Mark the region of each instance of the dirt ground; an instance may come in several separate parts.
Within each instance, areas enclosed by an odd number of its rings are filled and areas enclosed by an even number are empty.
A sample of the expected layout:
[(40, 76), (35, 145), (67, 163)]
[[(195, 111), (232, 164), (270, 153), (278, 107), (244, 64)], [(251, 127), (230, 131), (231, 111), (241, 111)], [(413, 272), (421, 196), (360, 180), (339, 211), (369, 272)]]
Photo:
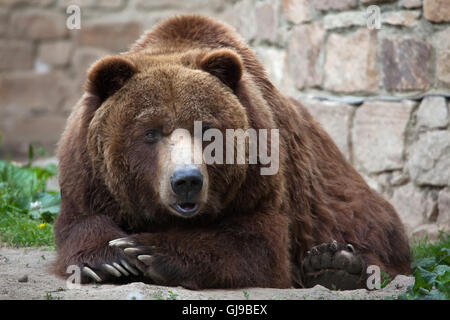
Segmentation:
[(109, 299), (118, 300), (132, 299), (155, 300), (180, 299), (204, 300), (259, 299), (265, 300), (280, 299), (298, 300), (323, 299), (336, 299), (340, 300), (359, 299), (384, 299), (390, 297), (395, 297), (406, 290), (407, 286), (414, 282), (413, 277), (398, 276), (387, 286), (381, 290), (369, 291), (364, 289), (351, 291), (332, 291), (320, 286), (309, 289), (279, 289), (253, 288), (233, 290), (211, 290), (193, 291), (178, 287), (169, 287), (150, 285), (139, 282), (123, 285), (100, 285), (96, 284), (84, 285), (77, 289), (69, 289), (65, 280), (57, 278), (49, 273), (49, 269), (55, 256), (55, 251), (38, 248), (16, 248), (0, 247), (0, 300), (9, 299), (54, 299), (77, 300)]

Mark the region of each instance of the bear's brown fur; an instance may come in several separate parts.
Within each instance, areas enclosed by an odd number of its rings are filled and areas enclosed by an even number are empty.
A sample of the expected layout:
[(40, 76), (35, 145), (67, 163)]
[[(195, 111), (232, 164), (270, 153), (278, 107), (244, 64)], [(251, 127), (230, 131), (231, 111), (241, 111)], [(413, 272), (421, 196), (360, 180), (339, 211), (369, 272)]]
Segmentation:
[[(199, 16), (178, 16), (165, 21), (148, 32), (126, 53), (101, 59), (89, 70), (85, 94), (74, 109), (60, 143), (58, 154), (60, 162), (61, 211), (55, 224), (55, 236), (58, 253), (55, 271), (65, 277), (68, 265), (77, 265), (98, 281), (130, 281), (137, 279), (163, 284), (184, 286), (189, 288), (278, 287), (303, 286), (306, 281), (302, 262), (311, 248), (323, 243), (351, 244), (363, 259), (363, 265), (376, 265), (392, 276), (409, 271), (409, 248), (403, 227), (393, 207), (370, 189), (339, 151), (328, 135), (301, 104), (282, 95), (269, 81), (262, 67), (250, 50), (230, 28), (211, 19)], [(200, 213), (192, 218), (182, 218), (173, 214), (161, 200), (158, 181), (165, 167), (162, 157), (165, 145), (161, 142), (151, 144), (143, 142), (143, 132), (152, 127), (161, 127), (161, 140), (179, 127), (191, 130), (194, 119), (208, 122), (215, 128), (248, 128), (263, 129), (280, 128), (280, 171), (274, 175), (260, 175), (261, 165), (209, 165), (201, 171), (208, 176), (208, 191)], [(116, 265), (116, 271), (126, 265), (131, 267), (120, 276), (108, 267)], [(110, 240), (124, 238), (109, 245)], [(362, 280), (366, 271), (360, 270)], [(133, 247), (123, 251), (123, 246)]]

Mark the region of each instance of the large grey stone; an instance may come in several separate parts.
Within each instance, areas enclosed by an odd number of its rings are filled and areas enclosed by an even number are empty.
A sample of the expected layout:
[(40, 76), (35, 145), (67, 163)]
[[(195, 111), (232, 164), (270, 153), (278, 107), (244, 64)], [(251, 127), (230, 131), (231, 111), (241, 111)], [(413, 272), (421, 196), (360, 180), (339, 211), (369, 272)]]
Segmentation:
[(418, 140), (412, 145), (408, 153), (409, 155), (408, 166), (411, 178), (417, 183), (421, 185), (427, 185), (444, 186), (450, 184), (450, 131), (432, 131), (430, 132), (426, 132), (420, 135)]
[(344, 12), (333, 14), (329, 14), (325, 16), (323, 20), (325, 29), (329, 30), (332, 29), (345, 28), (355, 26), (366, 26), (367, 22), (366, 15), (365, 17), (365, 12), (359, 11), (351, 11), (349, 12)]
[(277, 38), (278, 16), (278, 12), (273, 4), (269, 2), (266, 2), (259, 5), (255, 8), (255, 14), (257, 26), (256, 39), (260, 41), (264, 41), (275, 42)]
[(273, 47), (257, 47), (255, 51), (258, 59), (262, 64), (267, 73), (269, 78), (278, 89), (283, 89), (285, 85), (285, 81), (288, 77), (286, 76), (287, 70), (286, 65), (287, 59), (287, 55), (285, 50), (278, 49)]
[(300, 101), (308, 110), (316, 121), (320, 123), (325, 130), (332, 138), (340, 150), (348, 160), (350, 159), (349, 132), (351, 124), (354, 108), (348, 104), (326, 101), (321, 101), (308, 99)]
[(34, 57), (34, 50), (32, 42), (25, 41), (21, 40), (2, 40), (0, 43), (0, 71), (9, 70), (14, 70), (31, 69), (33, 65)]
[(282, 0), (281, 5), (282, 10), (287, 20), (295, 24), (306, 22), (311, 20), (310, 4), (311, 0)]
[(38, 52), (38, 60), (43, 63), (54, 66), (63, 66), (67, 65), (71, 57), (72, 52), (73, 48), (73, 45), (71, 41), (63, 40), (59, 40), (59, 41), (44, 43), (40, 45)]
[(429, 241), (437, 241), (439, 237), (440, 231), (447, 231), (448, 233), (449, 228), (442, 227), (434, 223), (426, 223), (428, 224), (424, 224), (417, 227), (411, 232), (410, 237), (414, 239), (414, 238), (422, 240), (426, 237)]
[(430, 44), (424, 41), (414, 38), (410, 38), (402, 39), (398, 38), (396, 39), (383, 39), (381, 50), (381, 59), (384, 76), (383, 81), (384, 85), (387, 90), (405, 91), (408, 90), (427, 90), (430, 86), (430, 76), (432, 48)]
[(313, 4), (315, 9), (324, 11), (331, 10), (347, 10), (355, 8), (358, 4), (357, 0), (313, 0)]
[(422, 0), (401, 0), (399, 4), (402, 7), (409, 8), (407, 9), (417, 8), (421, 8), (422, 6)]
[(225, 14), (224, 20), (231, 24), (244, 39), (244, 40), (249, 41), (254, 39), (256, 35), (257, 31), (257, 26), (255, 10), (254, 5), (254, 1), (250, 0), (243, 0), (237, 3), (229, 10)]
[(424, 14), (425, 18), (433, 22), (446, 22), (450, 21), (450, 1), (446, 0), (424, 0), (423, 5)]
[(44, 40), (60, 38), (68, 34), (68, 30), (66, 26), (66, 17), (61, 13), (38, 9), (18, 11), (11, 15), (10, 32), (15, 38), (32, 39), (39, 39)]
[(447, 28), (435, 34), (433, 37), (436, 49), (436, 75), (438, 80), (443, 83), (446, 87), (450, 88), (450, 27)]
[(13, 115), (24, 113), (40, 113), (48, 111), (56, 111), (60, 109), (65, 98), (68, 85), (67, 79), (61, 72), (39, 73), (26, 71), (9, 74), (4, 74), (0, 76), (0, 111)]
[(402, 169), (403, 163), (405, 145), (404, 145), (406, 129), (414, 103), (406, 100), (401, 102), (365, 102), (362, 106), (357, 109), (354, 120), (354, 126), (352, 134), (353, 148), (355, 164), (359, 169), (363, 169), (369, 172), (381, 172), (387, 170)]
[(314, 23), (315, 24), (301, 25), (294, 27), (290, 34), (288, 46), (288, 61), (289, 71), (296, 87), (296, 88), (301, 89), (320, 85), (322, 81), (322, 73), (318, 65), (321, 48), (325, 34), (323, 28), (320, 24)]
[(438, 128), (445, 127), (448, 123), (448, 109), (445, 97), (431, 96), (424, 98), (421, 103), (417, 112), (417, 123), (419, 127), (432, 128)]
[(438, 203), (438, 216), (436, 222), (440, 227), (447, 227), (448, 230), (450, 226), (450, 189), (444, 189), (439, 192)]
[(417, 10), (402, 10), (398, 11), (392, 11), (384, 13), (381, 16), (382, 23), (391, 25), (411, 27), (417, 25), (418, 22), (421, 15), (421, 11)]
[(76, 36), (76, 44), (79, 46), (87, 46), (101, 48), (116, 53), (126, 51), (138, 39), (142, 32), (140, 23), (133, 21), (129, 21), (127, 22), (102, 22), (88, 23), (84, 24), (80, 30), (75, 30)]
[(326, 52), (324, 70), (325, 75), (324, 84), (325, 89), (332, 91), (345, 93), (364, 92), (373, 92), (377, 90), (378, 85), (377, 81), (376, 60), (376, 32), (366, 29), (362, 29), (348, 35), (344, 35), (332, 33), (329, 37), (326, 46)]
[(427, 196), (411, 184), (408, 184), (394, 189), (393, 195), (390, 201), (396, 210), (399, 216), (406, 228), (408, 233), (410, 233), (417, 227), (424, 223), (427, 215), (433, 210), (434, 203), (431, 197)]
[(397, 1), (395, 0), (360, 0), (362, 4), (367, 4), (365, 5), (374, 4), (378, 4), (390, 2)]

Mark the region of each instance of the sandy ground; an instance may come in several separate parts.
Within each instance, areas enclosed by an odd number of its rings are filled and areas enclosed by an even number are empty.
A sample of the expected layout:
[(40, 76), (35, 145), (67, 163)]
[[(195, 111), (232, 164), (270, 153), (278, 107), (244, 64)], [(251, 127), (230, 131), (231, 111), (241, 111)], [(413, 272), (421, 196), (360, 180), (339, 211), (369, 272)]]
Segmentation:
[(395, 297), (406, 290), (407, 286), (414, 282), (413, 278), (404, 276), (398, 276), (387, 286), (380, 290), (370, 291), (366, 290), (342, 291), (332, 291), (320, 286), (309, 289), (279, 289), (253, 288), (233, 290), (213, 290), (193, 291), (178, 287), (167, 287), (150, 285), (139, 282), (123, 285), (100, 285), (96, 284), (84, 285), (77, 289), (69, 289), (64, 280), (55, 277), (48, 272), (55, 255), (55, 251), (35, 248), (8, 248), (2, 247), (0, 251), (0, 300), (7, 299), (63, 299), (67, 300), (118, 299), (152, 299), (156, 300), (177, 299), (181, 300), (188, 299), (199, 300), (260, 299), (264, 300), (281, 299), (297, 300), (324, 299), (384, 299), (388, 297)]

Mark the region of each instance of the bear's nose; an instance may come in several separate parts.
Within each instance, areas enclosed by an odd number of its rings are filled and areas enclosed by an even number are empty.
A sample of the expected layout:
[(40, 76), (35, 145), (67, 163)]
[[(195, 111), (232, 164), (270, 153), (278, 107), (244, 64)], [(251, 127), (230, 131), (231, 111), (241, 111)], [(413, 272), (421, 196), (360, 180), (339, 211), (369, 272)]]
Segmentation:
[(171, 185), (174, 192), (176, 194), (184, 200), (189, 200), (199, 193), (202, 188), (203, 182), (203, 177), (200, 171), (197, 168), (189, 167), (176, 170), (173, 174), (170, 179)]

